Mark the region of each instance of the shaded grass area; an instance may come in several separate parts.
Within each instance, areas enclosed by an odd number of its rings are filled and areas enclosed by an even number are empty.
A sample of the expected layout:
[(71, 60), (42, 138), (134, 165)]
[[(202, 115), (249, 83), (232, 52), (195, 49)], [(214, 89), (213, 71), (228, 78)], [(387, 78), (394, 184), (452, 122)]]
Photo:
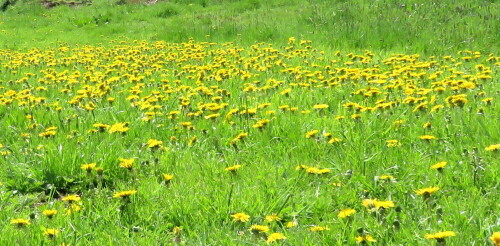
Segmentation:
[(318, 0), (302, 1), (295, 0), (287, 1), (280, 0), (264, 1), (258, 0), (236, 1), (161, 1), (154, 5), (136, 4), (117, 5), (115, 0), (96, 1), (90, 6), (80, 6), (74, 7), (60, 6), (47, 10), (36, 1), (23, 0), (1, 14), (1, 48), (23, 48), (35, 46), (49, 46), (57, 42), (92, 44), (118, 39), (182, 42), (190, 38), (201, 41), (212, 41), (216, 42), (233, 41), (248, 44), (258, 41), (281, 42), (292, 36), (301, 39), (311, 40), (322, 48), (336, 49), (388, 51), (411, 53), (442, 54), (464, 49), (497, 52), (500, 41), (500, 20), (499, 4), (494, 1), (447, 1), (432, 2), (388, 0), (384, 1), (322, 1)]

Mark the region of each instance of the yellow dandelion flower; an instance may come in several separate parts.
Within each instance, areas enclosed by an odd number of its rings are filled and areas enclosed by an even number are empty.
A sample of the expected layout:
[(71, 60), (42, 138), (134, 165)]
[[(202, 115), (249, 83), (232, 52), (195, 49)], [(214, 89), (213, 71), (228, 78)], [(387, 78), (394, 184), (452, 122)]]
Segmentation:
[(290, 108), (290, 106), (288, 105), (280, 105), (278, 108), (282, 110), (285, 110)]
[(318, 134), (319, 131), (317, 130), (314, 130), (307, 132), (305, 136), (307, 139), (308, 137), (308, 139), (313, 137)]
[(131, 170), (135, 161), (135, 158), (126, 159), (124, 158), (119, 158), (120, 162), (119, 166), (122, 168), (128, 169)]
[(307, 167), (305, 170), (306, 173), (312, 174), (316, 174), (318, 173), (320, 169), (316, 167)]
[(300, 165), (296, 166), (295, 170), (303, 170), (309, 168), (309, 166), (305, 165), (301, 164), (303, 165)]
[(103, 173), (103, 168), (99, 167), (97, 167), (94, 169), (98, 175), (102, 175)]
[(361, 243), (376, 242), (376, 240), (370, 235), (362, 235), (364, 236), (359, 236), (355, 238), (355, 239), (357, 243)]
[(21, 228), (31, 224), (29, 221), (30, 220), (24, 219), (12, 219), (10, 222), (10, 224), (17, 226), (19, 228)]
[(215, 119), (221, 115), (218, 113), (214, 113), (216, 114), (211, 114), (204, 117), (206, 119)]
[(386, 146), (389, 147), (397, 147), (401, 146), (401, 144), (398, 140), (394, 139), (390, 140), (387, 140), (386, 142)]
[(56, 131), (52, 130), (46, 130), (38, 135), (41, 137), (52, 137), (56, 135), (57, 133)]
[(495, 246), (500, 246), (500, 232), (494, 232), (490, 238), (489, 238)]
[(56, 210), (43, 210), (43, 212), (42, 213), (50, 219), (55, 215), (56, 215), (58, 211)]
[(361, 118), (361, 114), (353, 114), (352, 116), (351, 114), (351, 119), (356, 119), (354, 120), (359, 119)]
[(233, 221), (238, 222), (248, 222), (250, 220), (250, 216), (244, 213), (236, 213), (230, 216), (233, 218)]
[(463, 94), (458, 94), (460, 95), (455, 95), (447, 97), (445, 100), (445, 101), (454, 106), (462, 107), (468, 102), (467, 95)]
[(168, 174), (163, 173), (162, 176), (165, 183), (170, 183), (171, 181), (174, 177), (174, 175)]
[(356, 210), (352, 209), (345, 209), (341, 210), (338, 214), (338, 217), (342, 219), (345, 218), (349, 217), (355, 213), (356, 213)]
[(290, 88), (286, 89), (280, 92), (281, 95), (285, 95), (285, 96), (289, 95), (289, 94), (292, 90), (293, 89)]
[(172, 234), (177, 235), (178, 235), (182, 232), (182, 228), (178, 226), (175, 226), (172, 230)]
[(92, 133), (96, 133), (99, 131), (96, 129), (91, 129), (87, 131), (87, 133), (92, 134)]
[(266, 233), (270, 230), (268, 226), (260, 225), (253, 225), (248, 229), (253, 233)]
[(420, 138), (419, 139), (428, 141), (437, 139), (435, 136), (431, 135), (423, 135), (418, 137)]
[(192, 122), (181, 122), (178, 124), (184, 127), (187, 128), (192, 126)]
[(96, 167), (96, 163), (88, 163), (90, 164), (85, 164), (81, 165), (81, 169), (82, 169), (89, 173), (89, 172)]
[(395, 205), (393, 201), (380, 201), (376, 199), (365, 199), (362, 201), (362, 205), (368, 209), (370, 211), (376, 211), (382, 208), (385, 209), (394, 207)]
[(326, 174), (331, 172), (331, 170), (326, 168), (321, 168), (323, 169), (320, 169), (315, 173), (320, 175), (322, 174)]
[(394, 207), (395, 205), (393, 201), (376, 201), (375, 204), (376, 209), (384, 208), (385, 209)]
[(175, 110), (177, 111), (171, 111), (167, 114), (170, 116), (175, 116), (181, 113), (182, 112)]
[(320, 175), (322, 174), (326, 174), (330, 172), (330, 170), (325, 168), (323, 169), (322, 169), (315, 167), (307, 167), (309, 168), (305, 169), (306, 173), (312, 174), (316, 174)]
[(333, 144), (342, 142), (342, 139), (335, 137), (333, 137), (328, 140), (328, 144)]
[(110, 126), (112, 127), (109, 127), (109, 131), (108, 131), (110, 134), (115, 133), (126, 133), (130, 128), (128, 127), (128, 123), (124, 122), (125, 123), (117, 123)]
[(495, 145), (491, 145), (485, 148), (486, 151), (496, 151), (500, 150), (500, 144), (493, 144)]
[(81, 197), (77, 195), (73, 195), (75, 194), (71, 195), (68, 195), (61, 199), (61, 200), (65, 202), (70, 203), (81, 201)]
[(238, 146), (236, 145), (242, 140), (239, 139), (233, 139), (228, 143), (234, 147)]
[(259, 120), (259, 121), (251, 127), (256, 128), (261, 129), (267, 125), (270, 121), (269, 119), (262, 119), (264, 120)]
[(298, 226), (298, 223), (295, 221), (290, 221), (288, 222), (287, 223), (286, 221), (285, 226), (287, 229)]
[(223, 170), (230, 172), (235, 172), (243, 166), (238, 164), (236, 165), (234, 165), (226, 168)]
[(279, 221), (283, 220), (276, 214), (271, 214), (273, 215), (268, 215), (265, 217), (265, 221), (268, 222)]
[(416, 191), (415, 191), (417, 195), (428, 196), (436, 192), (441, 188), (437, 187), (429, 187), (427, 188), (423, 188)]
[(393, 122), (393, 125), (397, 127), (398, 126), (402, 125), (405, 121), (403, 120), (397, 120)]
[(326, 109), (330, 106), (327, 104), (317, 104), (313, 106), (313, 109), (319, 110)]
[(56, 235), (60, 233), (60, 231), (56, 229), (45, 229), (44, 231), (44, 235), (48, 236), (51, 239), (53, 239)]
[(442, 105), (437, 105), (431, 108), (431, 112), (435, 112), (440, 110), (441, 109), (445, 107)]
[(378, 178), (378, 180), (386, 180), (391, 181), (395, 180), (395, 177), (390, 175), (380, 175)]
[(235, 139), (240, 140), (244, 139), (244, 138), (248, 137), (249, 134), (247, 132), (243, 132), (239, 134), (235, 137)]
[(196, 142), (197, 139), (198, 141), (198, 137), (196, 136), (194, 136), (190, 138), (188, 142), (188, 146), (193, 146)]
[(491, 97), (487, 98), (486, 98), (482, 100), (481, 101), (487, 104), (491, 104), (491, 103), (493, 100), (493, 98)]
[(308, 230), (312, 232), (318, 232), (330, 230), (328, 226), (313, 226), (308, 229)]
[(456, 233), (452, 231), (441, 231), (443, 232), (439, 232), (432, 234), (426, 234), (425, 237), (427, 239), (444, 239), (448, 237), (456, 236)]
[(428, 106), (427, 107), (428, 103), (426, 102), (425, 102), (418, 104), (413, 110), (412, 112), (424, 111), (426, 110)]
[(442, 171), (440, 170), (444, 169), (447, 164), (447, 162), (445, 161), (441, 161), (443, 162), (439, 162), (431, 166), (430, 169), (435, 170)]
[(124, 191), (118, 192), (113, 195), (113, 198), (127, 198), (131, 196), (132, 195), (136, 194), (138, 192), (135, 190), (127, 190), (129, 191)]
[(269, 235), (266, 240), (266, 243), (272, 243), (280, 240), (284, 240), (287, 238), (283, 235), (285, 234), (279, 233), (273, 233)]
[(162, 146), (163, 142), (159, 140), (153, 139), (149, 139), (146, 144), (150, 148), (160, 148)]
[(70, 208), (66, 209), (66, 214), (69, 215), (70, 215), (75, 212), (79, 212), (81, 210), (81, 206), (80, 206), (77, 204), (71, 204)]

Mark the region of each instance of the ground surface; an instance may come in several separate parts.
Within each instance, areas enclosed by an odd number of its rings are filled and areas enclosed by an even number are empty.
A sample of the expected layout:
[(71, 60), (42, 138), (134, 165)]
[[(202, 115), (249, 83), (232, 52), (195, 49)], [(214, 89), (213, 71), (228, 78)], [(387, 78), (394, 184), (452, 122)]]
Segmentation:
[(353, 245), (357, 243), (388, 245), (426, 245), (447, 242), (451, 245), (494, 245), (500, 238), (499, 195), (500, 108), (499, 104), (498, 3), (492, 1), (421, 3), (414, 1), (246, 1), (169, 1), (151, 5), (98, 1), (90, 5), (58, 6), (47, 10), (38, 1), (19, 1), (0, 15), (0, 221), (0, 245), (173, 245), (257, 245), (269, 243), (288, 245)]

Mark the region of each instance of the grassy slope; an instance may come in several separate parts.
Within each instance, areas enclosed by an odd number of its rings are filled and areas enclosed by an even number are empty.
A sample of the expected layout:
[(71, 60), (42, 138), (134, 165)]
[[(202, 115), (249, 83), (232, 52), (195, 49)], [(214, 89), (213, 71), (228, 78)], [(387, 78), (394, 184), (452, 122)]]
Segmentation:
[[(264, 215), (279, 212), (289, 220), (296, 214), (300, 227), (287, 231), (288, 245), (352, 245), (359, 227), (367, 229), (383, 245), (423, 245), (428, 243), (422, 235), (441, 230), (453, 230), (458, 233), (449, 245), (485, 245), (492, 231), (498, 231), (498, 199), (495, 192), (498, 188), (497, 153), (487, 153), (483, 147), (499, 142), (497, 68), (484, 60), (489, 52), (498, 53), (498, 2), (440, 1), (441, 7), (398, 1), (246, 1), (239, 2), (202, 1), (161, 3), (153, 6), (134, 5), (114, 6), (111, 1), (102, 0), (89, 7), (44, 9), (25, 0), (1, 15), (0, 48), (23, 49), (34, 47), (55, 47), (57, 41), (79, 44), (101, 44), (108, 46), (111, 39), (186, 41), (189, 37), (217, 42), (236, 41), (245, 49), (244, 58), (266, 53), (252, 51), (247, 45), (258, 40), (284, 44), (290, 36), (313, 40), (313, 48), (332, 50), (348, 50), (339, 57), (311, 50), (307, 66), (302, 58), (284, 59), (290, 67), (302, 66), (311, 71), (322, 70), (310, 66), (316, 62), (326, 66), (331, 59), (340, 59), (339, 67), (347, 60), (346, 52), (369, 49), (377, 53), (395, 52), (420, 53), (427, 55), (452, 54), (459, 62), (462, 55), (454, 54), (461, 49), (482, 50), (483, 58), (461, 65), (438, 58), (439, 62), (467, 73), (476, 74), (475, 63), (492, 65), (494, 78), (467, 92), (470, 101), (464, 109), (449, 108), (434, 114), (413, 112), (410, 106), (374, 114), (366, 113), (360, 122), (347, 119), (346, 124), (332, 120), (334, 114), (352, 114), (341, 105), (352, 100), (372, 105), (377, 98), (366, 98), (350, 94), (357, 89), (374, 86), (363, 81), (336, 88), (295, 88), (288, 98), (277, 94), (296, 78), (283, 72), (277, 65), (257, 78), (263, 82), (271, 78), (287, 81), (276, 92), (252, 92), (241, 98), (242, 80), (236, 77), (219, 84), (233, 93), (232, 97), (224, 98), (233, 108), (246, 105), (245, 97), (251, 107), (270, 101), (274, 111), (282, 103), (308, 110), (316, 103), (329, 103), (331, 107), (326, 115), (315, 112), (306, 117), (296, 113), (279, 113), (268, 128), (261, 132), (250, 129), (248, 117), (238, 116), (235, 127), (201, 119), (195, 121), (197, 132), (176, 131), (163, 116), (164, 130), (142, 121), (143, 111), (133, 108), (119, 91), (129, 89), (130, 84), (118, 84), (111, 95), (118, 98), (113, 107), (100, 100), (94, 114), (66, 105), (71, 96), (57, 93), (65, 84), (32, 84), (50, 87), (48, 91), (35, 91), (34, 95), (47, 97), (50, 104), (60, 99), (65, 108), (60, 115), (39, 106), (32, 114), (44, 126), (58, 126), (60, 133), (53, 139), (37, 138), (39, 129), (30, 130), (25, 115), (29, 110), (0, 106), (1, 121), (2, 143), (14, 151), (1, 162), (3, 186), (0, 191), (0, 244), (34, 245), (45, 242), (41, 227), (53, 227), (63, 230), (55, 243), (65, 242), (74, 245), (158, 245), (172, 243), (172, 236), (168, 231), (178, 224), (184, 228), (182, 236), (188, 245), (257, 245), (263, 241), (250, 237), (247, 230), (250, 223), (262, 223)], [(22, 190), (49, 191), (66, 187), (83, 197), (83, 210), (73, 216), (63, 216), (65, 206), (59, 201), (44, 203), (54, 195), (34, 192), (18, 195)], [(363, 196), (392, 200), (403, 209), (401, 213), (390, 210), (387, 217), (378, 218), (366, 212), (360, 203)], [(112, 123), (130, 120), (131, 129), (126, 136), (86, 134), (94, 122)], [(91, 190), (88, 178), (78, 165), (94, 161), (104, 167), (107, 187)], [(345, 140), (345, 144), (333, 147), (303, 137), (311, 129), (330, 131)], [(169, 145), (173, 152), (153, 154), (143, 148), (146, 139), (155, 138), (167, 141), (173, 135), (179, 136), (182, 143)], [(20, 69), (20, 74), (2, 73), (3, 87), (22, 90), (25, 84), (11, 83), (27, 72), (41, 73), (43, 65)], [(293, 170), (297, 164), (317, 164), (331, 169), (331, 176), (313, 177)], [(114, 192), (134, 188), (139, 190), (128, 210), (121, 209), (118, 201), (110, 198)], [(413, 191), (427, 186), (439, 186), (443, 189), (436, 195), (437, 206), (423, 202)], [(247, 143), (237, 151), (227, 145), (228, 139), (248, 129), (252, 131)], [(135, 173), (129, 174), (117, 166), (117, 159), (137, 157), (138, 166)], [(338, 209), (354, 207), (359, 211), (349, 226), (336, 217)], [(13, 217), (25, 218), (36, 217), (27, 231), (19, 231), (8, 224)], [(253, 219), (243, 226), (232, 222), (228, 214), (246, 211)], [(156, 74), (146, 77), (143, 96), (158, 88), (150, 81), (160, 81), (162, 77)], [(443, 175), (428, 169), (430, 165), (443, 160), (450, 162)], [(431, 132), (442, 139), (428, 145), (418, 140), (418, 136)], [(312, 224), (331, 226), (331, 232), (314, 234), (306, 230)], [(176, 174), (171, 186), (167, 188), (159, 182), (160, 173)], [(223, 168), (236, 163), (244, 164), (238, 175), (230, 176)], [(396, 175), (397, 183), (376, 182), (373, 178), (383, 174)], [(45, 219), (40, 210), (56, 207), (60, 213), (52, 220)], [(385, 139), (401, 139), (404, 144), (401, 148), (385, 148)], [(79, 130), (85, 144), (66, 137), (70, 130)], [(146, 50), (130, 42), (130, 48), (143, 50), (149, 58), (166, 50)], [(24, 131), (33, 132), (32, 141), (20, 141), (18, 134)], [(183, 94), (181, 90), (164, 106), (169, 110)], [(380, 64), (378, 53), (372, 63), (360, 67), (379, 65), (385, 70), (392, 67)], [(198, 143), (190, 149), (186, 143), (194, 134), (199, 137)], [(493, 105), (484, 106), (481, 99), (495, 96)], [(85, 71), (87, 66), (77, 62), (70, 68)], [(407, 120), (400, 129), (395, 127), (392, 122), (402, 119)], [(427, 121), (433, 122), (432, 130), (426, 130), (421, 127)], [(426, 75), (417, 85), (424, 88), (429, 82)], [(194, 80), (182, 77), (182, 84), (194, 85)], [(390, 98), (403, 99), (404, 93), (394, 92)], [(160, 158), (159, 168), (151, 168), (154, 158)], [(437, 96), (441, 103), (452, 91)], [(479, 107), (485, 107), (485, 115), (475, 114)], [(401, 229), (392, 228), (394, 220), (401, 223)], [(105, 50), (98, 60), (113, 55)], [(336, 188), (330, 183), (341, 181), (345, 185)], [(80, 119), (69, 121), (74, 113), (81, 115)], [(195, 96), (192, 103), (209, 99)], [(61, 66), (52, 67), (60, 72), (69, 68)], [(45, 145), (47, 149), (35, 150), (37, 145)], [(207, 57), (206, 63), (218, 63)], [(353, 177), (344, 174), (353, 169)], [(275, 225), (273, 230), (286, 231)], [(72, 93), (85, 85), (79, 84)], [(209, 129), (207, 135), (199, 129)], [(238, 237), (238, 231), (247, 233)]]
[[(290, 86), (288, 81), (273, 90), (244, 93), (251, 107), (270, 101), (271, 106), (254, 118), (272, 118), (269, 128), (259, 131), (250, 127), (257, 119), (241, 116), (235, 117), (236, 126), (223, 123), (222, 119), (213, 121), (187, 118), (183, 115), (173, 122), (161, 116), (153, 123), (142, 122), (143, 111), (131, 107), (122, 91), (129, 91), (131, 83), (116, 83), (110, 95), (118, 98), (113, 105), (96, 98), (98, 108), (92, 113), (67, 105), (72, 96), (57, 93), (65, 84), (32, 84), (51, 88), (46, 91), (35, 91), (34, 95), (47, 97), (47, 106), (59, 100), (64, 108), (59, 114), (38, 106), (31, 113), (42, 126), (57, 126), (60, 132), (53, 140), (36, 137), (40, 129), (28, 129), (27, 108), (0, 107), (2, 122), (0, 132), (6, 133), (1, 142), (15, 153), (1, 160), (1, 180), (6, 188), (1, 190), (0, 216), (2, 237), (0, 244), (8, 244), (20, 238), (7, 222), (14, 217), (26, 218), (33, 213), (32, 226), (25, 231), (26, 245), (34, 245), (44, 240), (38, 227), (55, 227), (63, 230), (58, 241), (79, 245), (156, 245), (170, 242), (171, 236), (165, 236), (172, 226), (180, 225), (184, 227), (183, 239), (190, 245), (227, 245), (240, 244), (258, 245), (260, 241), (248, 235), (237, 237), (237, 231), (246, 231), (250, 223), (238, 225), (230, 221), (229, 214), (242, 211), (252, 214), (252, 223), (261, 223), (265, 215), (279, 212), (289, 220), (296, 216), (301, 227), (288, 231), (290, 245), (341, 245), (353, 242), (358, 227), (366, 228), (384, 245), (416, 245), (424, 243), (423, 234), (435, 230), (456, 230), (459, 236), (451, 242), (466, 244), (472, 242), (484, 243), (491, 230), (496, 230), (494, 212), (498, 201), (494, 192), (498, 187), (495, 153), (484, 152), (484, 147), (498, 142), (498, 103), (486, 107), (484, 115), (475, 114), (481, 103), (478, 89), (468, 91), (470, 102), (464, 109), (448, 108), (437, 113), (411, 113), (413, 106), (399, 106), (392, 110), (364, 114), (360, 122), (347, 119), (343, 122), (333, 120), (333, 115), (342, 114), (348, 117), (352, 112), (342, 107), (346, 101), (356, 101), (369, 105), (383, 97), (367, 98), (351, 95), (354, 90), (373, 84), (347, 82), (343, 87), (304, 88), (296, 87), (288, 97), (279, 95), (279, 91)], [(53, 187), (63, 194), (67, 192), (82, 194), (84, 210), (74, 216), (57, 215), (54, 220), (48, 221), (39, 211), (48, 208), (57, 208), (62, 214), (65, 208), (58, 199), (51, 203), (41, 202), (53, 195)], [(371, 216), (359, 205), (363, 196), (394, 200), (403, 211), (400, 215), (390, 210), (386, 219)], [(129, 120), (131, 129), (126, 135), (90, 134), (85, 133), (95, 122), (111, 123)], [(206, 85), (219, 85), (233, 94), (223, 100), (233, 107), (241, 107), (246, 103), (239, 95), (243, 86), (238, 76), (219, 83), (206, 80)], [(265, 116), (264, 111), (285, 104), (309, 110), (316, 103), (328, 103), (332, 107), (323, 114), (315, 112), (303, 116), (299, 113), (278, 113), (275, 117)], [(92, 161), (105, 168), (105, 188), (95, 189), (78, 165)], [(329, 131), (347, 143), (337, 146), (327, 145), (323, 142), (304, 138), (305, 132), (315, 129)], [(133, 188), (140, 190), (129, 209), (118, 213), (119, 202), (110, 198), (113, 192)], [(143, 146), (148, 138), (167, 140), (174, 135), (180, 138), (179, 144), (167, 144), (172, 151), (164, 153), (146, 151)], [(332, 174), (324, 177), (311, 176), (294, 170), (297, 164), (317, 164), (331, 169)], [(427, 205), (413, 191), (426, 186), (440, 186), (443, 190), (435, 196), (437, 205)], [(349, 226), (336, 218), (336, 211), (346, 207), (355, 207), (359, 212)], [(226, 144), (230, 138), (247, 129), (252, 135), (237, 151)], [(118, 167), (117, 159), (137, 157), (137, 168), (132, 174)], [(264, 82), (271, 78), (292, 78), (277, 66), (257, 77)], [(156, 73), (145, 79), (144, 96), (158, 88), (154, 82), (163, 79)], [(312, 224), (329, 225), (332, 232), (314, 235), (306, 230)], [(450, 162), (443, 175), (428, 169), (430, 165), (443, 160)], [(161, 173), (174, 173), (176, 177), (169, 188), (158, 182)], [(193, 121), (198, 130), (192, 131), (175, 130), (180, 121)], [(222, 169), (235, 163), (246, 165), (237, 175), (230, 175)], [(427, 133), (437, 135), (441, 140), (428, 144), (418, 140), (418, 136)], [(375, 182), (373, 178), (383, 174), (396, 175), (398, 182)], [(180, 91), (162, 104), (167, 112), (184, 93)], [(405, 144), (400, 148), (390, 149), (385, 147), (386, 139), (399, 139)], [(479, 83), (488, 96), (494, 95), (495, 83)], [(112, 61), (114, 52), (101, 51), (98, 60), (105, 58), (102, 64)], [(47, 191), (48, 195), (35, 192), (17, 196), (12, 190), (23, 193), (22, 188)], [(19, 132), (33, 132), (31, 141), (19, 141)], [(467, 63), (457, 69), (474, 73), (474, 63)], [(195, 146), (189, 148), (185, 142), (196, 134), (199, 139)], [(290, 66), (304, 65), (298, 57), (286, 60)], [(19, 71), (39, 73), (40, 66), (28, 66)], [(480, 165), (479, 182), (473, 179), (474, 168), (471, 164)], [(167, 51), (154, 49), (143, 53), (149, 57)], [(310, 62), (325, 63), (316, 59), (320, 54), (311, 50)], [(5, 83), (8, 87), (19, 91), (25, 84)], [(399, 231), (388, 225), (399, 220), (403, 226)], [(77, 58), (70, 66), (85, 71)], [(424, 130), (421, 125), (430, 120), (433, 125), (431, 130)], [(262, 54), (247, 48), (244, 57)], [(392, 121), (406, 119), (401, 127), (394, 127)], [(203, 102), (208, 98), (195, 96), (192, 103)], [(182, 85), (194, 85), (194, 81), (182, 78)], [(398, 91), (389, 93), (391, 99), (402, 97)], [(6, 81), (18, 78), (20, 74), (8, 74)], [(66, 138), (72, 129), (77, 131), (75, 138)], [(451, 91), (437, 96), (441, 103)], [(185, 64), (171, 63), (172, 68), (179, 69)], [(68, 66), (56, 65), (55, 70), (67, 70)], [(334, 187), (331, 182), (343, 182), (343, 187)], [(345, 174), (348, 170), (355, 172), (351, 179)], [(77, 91), (86, 85), (80, 84), (71, 90)], [(436, 215), (437, 207), (444, 211), (442, 215)], [(343, 56), (334, 58), (343, 61), (350, 60)], [(428, 80), (424, 78), (417, 83), (421, 86)], [(472, 152), (474, 147), (480, 147), (479, 153)], [(155, 127), (157, 123), (165, 124), (164, 128)], [(41, 151), (35, 150), (40, 145), (46, 146)], [(154, 164), (154, 158), (159, 158), (159, 165)], [(471, 155), (463, 155), (464, 150), (470, 151)], [(80, 115), (69, 122), (73, 114)], [(391, 67), (380, 64), (383, 70)], [(144, 49), (133, 45), (130, 49)], [(476, 157), (483, 158), (478, 164)]]
[(500, 39), (499, 3), (492, 1), (450, 1), (426, 2), (410, 0), (402, 1), (389, 0), (379, 1), (319, 1), (277, 0), (269, 1), (255, 0), (239, 1), (205, 0), (161, 2), (151, 6), (136, 4), (117, 6), (110, 0), (97, 1), (91, 6), (70, 8), (62, 6), (47, 11), (34, 1), (25, 0), (1, 14), (1, 48), (11, 48), (45, 46), (57, 41), (95, 44), (114, 39), (162, 40), (178, 42), (186, 40), (191, 37), (197, 40), (222, 41), (238, 41), (251, 44), (255, 41), (275, 41), (282, 42), (292, 36), (302, 39), (310, 39), (324, 48), (338, 49), (386, 51), (411, 53), (442, 54), (464, 49), (497, 52)]

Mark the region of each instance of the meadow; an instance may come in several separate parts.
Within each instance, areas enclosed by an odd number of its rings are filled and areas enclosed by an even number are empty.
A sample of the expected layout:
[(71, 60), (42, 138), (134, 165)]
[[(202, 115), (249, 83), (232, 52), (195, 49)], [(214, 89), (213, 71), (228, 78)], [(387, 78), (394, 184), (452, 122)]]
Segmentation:
[(499, 37), (498, 4), (494, 1), (444, 1), (424, 4), (417, 1), (215, 1), (167, 1), (151, 5), (121, 1), (98, 1), (70, 7), (63, 4), (47, 10), (37, 1), (20, 0), (0, 14), (0, 224), (0, 245), (413, 245), (500, 245), (499, 191), (500, 173)]

